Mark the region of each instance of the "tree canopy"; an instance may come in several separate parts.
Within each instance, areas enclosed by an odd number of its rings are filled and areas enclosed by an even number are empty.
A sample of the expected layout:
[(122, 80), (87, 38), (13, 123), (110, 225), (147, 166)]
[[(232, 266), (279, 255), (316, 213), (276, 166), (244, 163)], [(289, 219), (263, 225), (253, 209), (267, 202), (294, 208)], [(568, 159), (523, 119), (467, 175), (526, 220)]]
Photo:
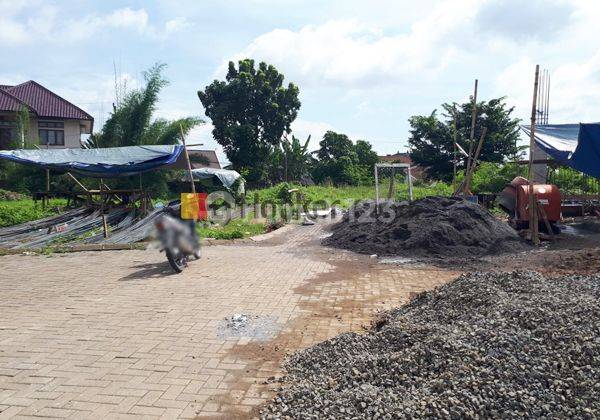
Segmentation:
[(204, 107), (206, 115), (211, 119), (214, 126), (213, 135), (215, 139), (223, 148), (234, 169), (243, 173), (249, 182), (259, 182), (265, 174), (269, 157), (274, 149), (279, 147), (283, 135), (291, 131), (290, 125), (296, 117), (301, 104), (298, 98), (299, 90), (293, 83), (283, 86), (284, 77), (274, 66), (261, 62), (256, 69), (254, 59), (239, 60), (237, 69), (233, 62), (229, 62), (228, 72), (224, 81), (215, 80), (202, 91), (198, 91), (198, 96)]
[(112, 113), (105, 123), (100, 133), (96, 133), (91, 136), (89, 142), (89, 147), (116, 147), (121, 146), (175, 144), (180, 141), (180, 125), (186, 135), (195, 126), (203, 122), (198, 117), (188, 117), (172, 121), (160, 118), (152, 119), (154, 113), (155, 113), (161, 90), (168, 85), (168, 81), (163, 77), (162, 72), (166, 66), (162, 64), (157, 64), (144, 73), (145, 86), (126, 93), (122, 101), (116, 105)]
[[(414, 116), (409, 119), (410, 127), (409, 149), (413, 162), (427, 169), (427, 173), (430, 178), (448, 181), (452, 178), (453, 168), (453, 153), (454, 125), (456, 117), (457, 142), (464, 150), (469, 151), (469, 140), (471, 124), (472, 101), (460, 104), (456, 103), (443, 103), (441, 118), (435, 109), (430, 115), (422, 116)], [(479, 160), (490, 162), (503, 162), (507, 157), (516, 155), (519, 150), (517, 146), (518, 134), (518, 127), (520, 120), (512, 117), (514, 107), (508, 107), (505, 102), (505, 98), (499, 98), (488, 101), (482, 101), (477, 103), (477, 115), (475, 129), (475, 142), (477, 142), (484, 127), (488, 127)], [(467, 158), (459, 153), (458, 163), (459, 169), (466, 166)]]
[(330, 179), (334, 184), (344, 184), (355, 185), (369, 181), (372, 177), (373, 171), (373, 165), (378, 162), (378, 156), (372, 149), (371, 144), (363, 140), (358, 140), (355, 145), (346, 135), (329, 131), (325, 134), (316, 153), (318, 160), (315, 165), (313, 171), (313, 177), (317, 183)]

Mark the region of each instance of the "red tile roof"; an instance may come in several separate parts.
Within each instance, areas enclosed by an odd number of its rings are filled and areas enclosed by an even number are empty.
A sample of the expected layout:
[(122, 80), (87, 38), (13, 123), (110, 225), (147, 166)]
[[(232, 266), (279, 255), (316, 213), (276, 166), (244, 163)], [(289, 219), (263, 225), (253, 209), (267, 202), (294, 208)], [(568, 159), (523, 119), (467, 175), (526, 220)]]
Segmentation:
[(17, 98), (11, 95), (0, 88), (0, 111), (7, 111), (16, 112), (22, 109), (22, 107), (26, 107), (28, 106)]
[(72, 119), (93, 121), (93, 117), (78, 107), (66, 100), (34, 81), (31, 80), (15, 86), (0, 85), (0, 90), (16, 98), (30, 107), (39, 117), (46, 118)]

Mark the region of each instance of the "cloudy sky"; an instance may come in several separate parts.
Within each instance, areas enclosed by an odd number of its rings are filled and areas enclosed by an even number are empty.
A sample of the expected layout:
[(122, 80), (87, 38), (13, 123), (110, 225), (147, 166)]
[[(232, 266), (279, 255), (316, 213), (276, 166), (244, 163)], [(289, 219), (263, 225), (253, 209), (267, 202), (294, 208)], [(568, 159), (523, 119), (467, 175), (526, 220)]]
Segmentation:
[[(333, 1), (301, 0), (217, 0), (102, 1), (0, 0), (0, 83), (11, 84), (34, 79), (95, 115), (97, 129), (108, 116), (115, 94), (115, 73), (131, 87), (138, 85), (143, 71), (156, 62), (168, 63), (166, 74), (171, 83), (161, 98), (159, 113), (163, 118), (205, 114), (195, 93), (216, 78), (224, 78), (227, 60), (249, 57), (274, 64), (286, 77), (300, 87), (302, 107), (293, 128), (297, 136), (312, 134), (315, 147), (324, 131), (330, 129), (348, 134), (352, 139), (368, 139), (380, 154), (406, 149), (409, 116), (428, 113), (445, 101), (465, 100), (471, 92), (474, 78), (479, 78), (481, 99), (503, 96), (515, 107), (518, 118), (528, 119), (534, 69), (536, 62), (551, 72), (550, 123), (600, 121), (600, 3), (596, 0), (459, 0), (443, 1), (355, 0)], [(191, 141), (205, 143), (208, 148), (218, 148), (211, 136), (210, 122), (193, 132)]]

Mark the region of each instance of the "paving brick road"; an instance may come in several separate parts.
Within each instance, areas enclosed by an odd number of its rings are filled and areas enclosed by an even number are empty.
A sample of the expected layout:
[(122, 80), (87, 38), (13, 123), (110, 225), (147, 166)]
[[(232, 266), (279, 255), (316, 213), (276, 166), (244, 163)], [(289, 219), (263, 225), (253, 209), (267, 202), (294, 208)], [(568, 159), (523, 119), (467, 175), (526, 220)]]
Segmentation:
[[(154, 250), (89, 252), (44, 256), (0, 256), (0, 418), (52, 417), (69, 418), (191, 418), (198, 416), (233, 418), (253, 417), (264, 400), (273, 395), (264, 379), (280, 374), (280, 364), (287, 353), (349, 330), (360, 330), (376, 313), (408, 299), (409, 294), (431, 288), (454, 277), (456, 273), (430, 268), (406, 268), (382, 265), (367, 257), (322, 247), (318, 244), (323, 229), (318, 226), (290, 228), (262, 242), (206, 247), (202, 260), (193, 262), (181, 275), (172, 274), (163, 255)], [(247, 329), (240, 329), (224, 319), (235, 314), (248, 315)]]

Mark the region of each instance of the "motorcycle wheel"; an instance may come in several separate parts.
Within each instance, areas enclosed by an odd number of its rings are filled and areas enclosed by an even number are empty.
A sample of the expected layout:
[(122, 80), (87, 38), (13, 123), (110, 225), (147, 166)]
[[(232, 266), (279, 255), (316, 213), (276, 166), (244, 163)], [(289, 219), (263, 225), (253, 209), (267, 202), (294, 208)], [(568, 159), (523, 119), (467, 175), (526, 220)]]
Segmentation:
[(175, 254), (170, 250), (166, 249), (166, 255), (169, 263), (176, 273), (181, 273), (185, 267), (185, 257), (181, 254), (179, 253)]
[(196, 260), (197, 260), (201, 258), (201, 250), (199, 246), (194, 252), (193, 255)]

